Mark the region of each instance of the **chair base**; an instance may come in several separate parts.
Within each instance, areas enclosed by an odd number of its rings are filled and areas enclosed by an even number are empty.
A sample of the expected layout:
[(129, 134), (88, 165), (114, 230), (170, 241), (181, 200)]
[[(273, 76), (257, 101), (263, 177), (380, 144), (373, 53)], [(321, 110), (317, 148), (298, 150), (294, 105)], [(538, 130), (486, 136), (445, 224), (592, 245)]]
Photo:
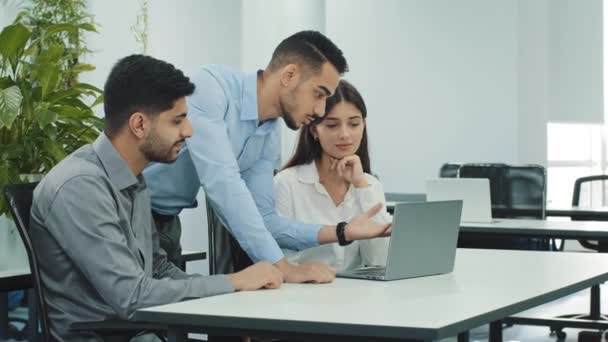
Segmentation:
[[(600, 314), (599, 317), (594, 317), (587, 313), (588, 314), (571, 314), (561, 315), (554, 318), (561, 318), (566, 319), (583, 320), (608, 321), (608, 316), (606, 315)], [(566, 327), (550, 326), (550, 335), (557, 337), (558, 341), (565, 340), (567, 334), (562, 330)], [(583, 338), (586, 339), (591, 337), (586, 337), (586, 335), (590, 334), (595, 336), (595, 332), (584, 332), (589, 334), (583, 334)], [(598, 332), (601, 336), (602, 332)]]

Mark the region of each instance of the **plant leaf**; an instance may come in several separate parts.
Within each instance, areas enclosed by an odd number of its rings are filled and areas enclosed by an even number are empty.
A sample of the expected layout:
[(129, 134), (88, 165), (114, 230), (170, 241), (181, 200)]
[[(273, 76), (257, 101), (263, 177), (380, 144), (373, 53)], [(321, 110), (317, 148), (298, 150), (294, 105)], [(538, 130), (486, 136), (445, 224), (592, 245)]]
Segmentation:
[(79, 83), (73, 86), (74, 89), (84, 90), (87, 90), (95, 92), (101, 94), (103, 93), (103, 90), (90, 84), (84, 83)]
[(13, 122), (19, 113), (19, 111), (23, 97), (20, 90), (17, 86), (12, 86), (7, 88), (0, 91), (0, 129), (4, 126), (10, 128)]
[(0, 89), (5, 89), (15, 84), (13, 80), (9, 77), (0, 77)]
[(72, 71), (76, 73), (80, 73), (84, 72), (91, 71), (95, 70), (95, 66), (94, 66), (90, 64), (77, 63), (72, 69)]
[(98, 32), (96, 28), (93, 24), (87, 23), (83, 23), (85, 24), (80, 24), (78, 27), (81, 29), (92, 32)]
[(27, 43), (31, 35), (31, 31), (29, 31), (21, 22), (16, 24), (10, 25), (5, 27), (0, 34), (0, 54), (3, 56), (4, 60), (17, 56), (19, 52), (23, 50)]
[(37, 109), (36, 117), (37, 121), (40, 128), (43, 129), (48, 125), (56, 121), (58, 116), (56, 112), (53, 111), (48, 108), (48, 104), (44, 105), (46, 106), (41, 106), (38, 111)]
[(37, 70), (41, 88), (42, 90), (41, 99), (45, 99), (46, 95), (53, 91), (59, 81), (60, 76), (60, 72), (59, 68), (55, 65), (51, 64), (44, 64), (46, 65), (41, 65), (39, 69)]
[(48, 64), (55, 63), (59, 61), (63, 55), (65, 50), (63, 46), (59, 45), (53, 45), (51, 46), (50, 46), (45, 50), (38, 56), (37, 61), (40, 64)]
[(45, 33), (47, 35), (55, 34), (55, 33), (67, 31), (65, 32), (74, 32), (78, 30), (78, 26), (71, 24), (67, 24), (63, 23), (61, 24), (53, 24), (48, 26)]
[(77, 97), (82, 93), (76, 89), (70, 89), (68, 90), (62, 90), (54, 92), (48, 95), (47, 100), (50, 103), (54, 103), (59, 101), (65, 98), (72, 97)]
[(91, 103), (91, 107), (94, 107), (104, 102), (104, 96), (103, 94), (99, 96), (93, 103), (92, 105)]

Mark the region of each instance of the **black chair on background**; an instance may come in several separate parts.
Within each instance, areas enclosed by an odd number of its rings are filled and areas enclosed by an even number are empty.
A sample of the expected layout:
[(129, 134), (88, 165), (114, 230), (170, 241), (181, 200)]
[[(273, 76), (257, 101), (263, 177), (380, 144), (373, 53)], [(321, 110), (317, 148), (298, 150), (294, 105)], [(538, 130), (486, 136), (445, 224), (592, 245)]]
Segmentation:
[[(586, 207), (603, 206), (607, 205), (608, 185), (608, 175), (593, 175), (579, 178), (575, 182), (573, 191), (572, 204), (574, 206), (582, 206)], [(579, 240), (579, 242), (583, 247), (594, 250), (604, 252), (608, 252), (608, 245), (595, 241), (583, 240)], [(572, 219), (574, 220), (589, 221), (587, 220), (601, 221), (602, 217), (595, 216), (591, 214), (586, 216), (580, 216)], [(594, 200), (596, 199), (600, 200), (597, 202)]]
[[(440, 170), (440, 177), (465, 178), (489, 178), (492, 209), (492, 216), (498, 218), (529, 218), (544, 219), (546, 202), (546, 173), (545, 168), (539, 165), (510, 165), (502, 163), (445, 163)], [(459, 238), (459, 247), (470, 248), (510, 249), (525, 250), (549, 250), (553, 248), (549, 239), (492, 237), (475, 234), (465, 234)]]
[(441, 166), (439, 173), (439, 176), (443, 178), (455, 178), (459, 177), (459, 171), (460, 167), (464, 164), (460, 163), (446, 163)]
[[(608, 179), (608, 175), (595, 175), (578, 178), (575, 182), (573, 191), (572, 206), (582, 206), (587, 207), (602, 206), (606, 205)], [(608, 320), (608, 316), (601, 314), (600, 302), (601, 294), (599, 285), (591, 287), (590, 313), (585, 313), (560, 315), (558, 318), (595, 320)], [(605, 242), (598, 241), (578, 240), (583, 247), (601, 252), (608, 252), (608, 246)], [(579, 216), (571, 219), (583, 221), (588, 220), (601, 221), (603, 217), (591, 215), (585, 216)], [(555, 326), (551, 328), (551, 332), (556, 334), (560, 338), (565, 338), (566, 334), (563, 331), (563, 327)], [(594, 201), (595, 198), (599, 199), (599, 204)]]
[[(38, 312), (36, 314), (41, 333), (38, 339), (43, 342), (47, 342), (56, 340), (50, 333), (49, 322), (43, 284), (37, 259), (29, 234), (30, 212), (32, 204), (34, 189), (38, 183), (32, 183), (7, 185), (4, 190), (4, 194), (10, 210), (26, 250), (33, 281), (33, 285)], [(165, 340), (163, 331), (167, 328), (156, 325), (116, 320), (118, 321), (112, 321), (96, 322), (77, 324), (73, 327), (73, 330), (80, 331), (94, 331), (103, 336), (110, 335), (114, 333), (130, 333), (134, 336), (140, 333), (145, 332), (155, 333), (161, 340)]]
[(503, 217), (512, 218), (523, 218), (546, 219), (546, 171), (544, 167), (537, 165), (508, 165), (506, 171), (506, 178), (509, 191), (506, 206), (507, 210)]

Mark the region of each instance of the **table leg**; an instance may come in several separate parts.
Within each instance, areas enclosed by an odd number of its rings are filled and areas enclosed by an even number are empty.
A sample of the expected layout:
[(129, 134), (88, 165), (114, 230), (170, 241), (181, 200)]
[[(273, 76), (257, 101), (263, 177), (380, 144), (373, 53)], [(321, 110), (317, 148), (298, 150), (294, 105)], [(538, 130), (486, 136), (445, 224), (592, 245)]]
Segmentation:
[(188, 333), (178, 328), (169, 326), (167, 335), (168, 339), (168, 342), (186, 342)]
[(503, 341), (502, 334), (502, 322), (503, 321), (499, 320), (490, 323), (489, 340), (489, 342), (501, 342)]
[(458, 342), (469, 342), (469, 332), (467, 329), (467, 331), (459, 333), (457, 339)]
[(590, 319), (595, 320), (599, 320), (601, 319), (600, 314), (600, 289), (599, 284), (597, 285), (592, 286), (591, 290), (590, 305)]
[(8, 292), (0, 292), (0, 340), (4, 340), (8, 339), (9, 326), (8, 311)]

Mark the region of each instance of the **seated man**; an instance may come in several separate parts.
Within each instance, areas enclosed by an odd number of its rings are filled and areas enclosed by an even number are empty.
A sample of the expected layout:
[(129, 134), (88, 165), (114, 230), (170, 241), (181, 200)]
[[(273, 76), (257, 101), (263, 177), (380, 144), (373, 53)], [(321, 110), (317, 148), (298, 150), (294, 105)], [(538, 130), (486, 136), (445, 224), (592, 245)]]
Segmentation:
[(210, 296), (240, 290), (250, 290), (279, 287), (282, 282), (282, 273), (269, 263), (258, 263), (238, 273), (214, 276), (188, 275), (167, 261), (165, 252), (159, 248), (158, 238), (151, 214), (150, 197), (141, 173), (145, 166), (152, 161), (169, 163), (175, 161), (184, 142), (192, 134), (185, 97), (193, 93), (195, 87), (182, 72), (165, 62), (141, 55), (133, 55), (120, 60), (113, 68), (105, 85), (105, 130), (94, 143), (84, 146), (66, 158), (50, 171), (35, 190), (31, 216), (31, 238), (38, 257), (48, 306), (51, 335), (59, 341), (99, 340), (100, 336), (94, 332), (77, 332), (69, 329), (73, 323), (117, 319), (130, 320), (137, 309), (179, 301), (189, 298)]

